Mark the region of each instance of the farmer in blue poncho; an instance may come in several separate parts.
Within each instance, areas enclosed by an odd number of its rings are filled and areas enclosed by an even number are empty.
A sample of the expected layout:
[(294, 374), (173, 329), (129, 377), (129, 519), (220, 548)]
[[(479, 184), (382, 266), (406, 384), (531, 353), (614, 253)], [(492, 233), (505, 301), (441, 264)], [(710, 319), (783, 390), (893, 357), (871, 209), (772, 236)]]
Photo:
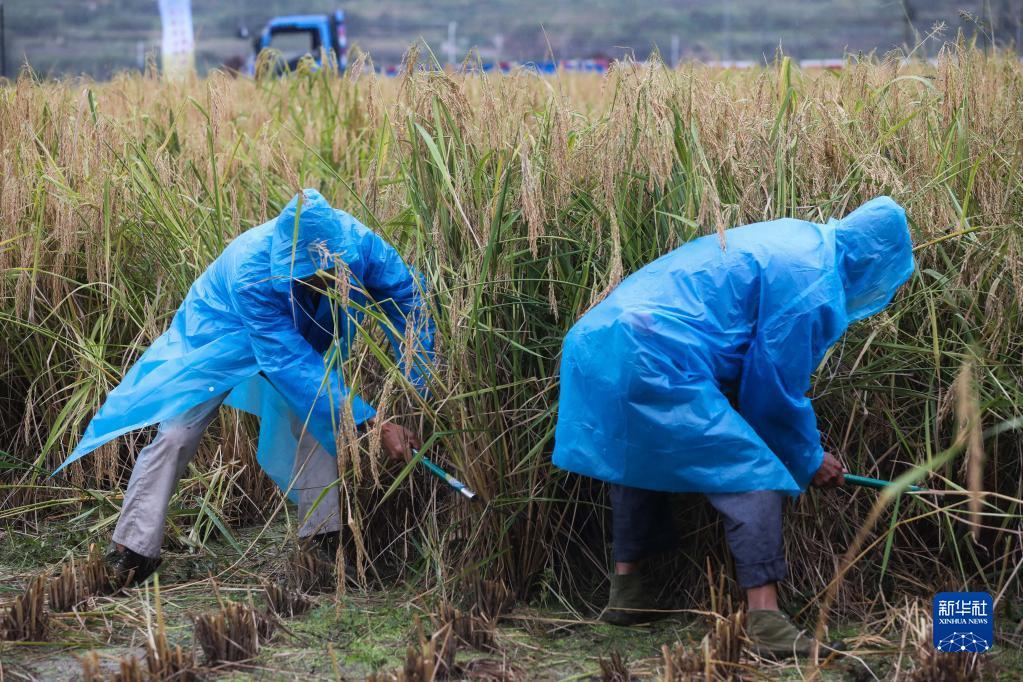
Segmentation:
[(808, 392), (812, 374), (827, 350), (852, 323), (881, 311), (914, 270), (911, 241), (903, 209), (885, 196), (861, 206), (844, 219), (821, 225), (789, 218), (725, 231), (724, 243), (714, 235), (692, 241), (639, 270), (581, 318), (565, 338), (561, 366), (561, 393), (553, 459), (557, 466), (611, 483), (615, 570), (604, 621), (625, 625), (653, 619), (657, 605), (645, 589), (639, 562), (671, 544), (669, 494), (677, 492), (703, 492), (722, 515), (740, 586), (748, 591), (748, 635), (762, 651), (778, 654), (808, 654), (812, 641), (779, 612), (776, 583), (787, 576), (782, 537), (782, 494), (797, 495), (809, 486), (840, 485), (844, 480), (842, 463), (823, 450)]
[(385, 331), (402, 368), (414, 386), (423, 391), (432, 356), (434, 329), (421, 276), (387, 243), (347, 213), (333, 209), (317, 191), (308, 189), (295, 196), (278, 218), (245, 232), (235, 239), (195, 282), (166, 330), (132, 367), (89, 424), (80, 443), (61, 468), (112, 439), (133, 430), (159, 423), (155, 438), (138, 454), (113, 537), (114, 547), (107, 559), (124, 582), (141, 582), (158, 567), (166, 513), (173, 492), (197, 450), (202, 435), (223, 403), (261, 416), (257, 460), (271, 478), (299, 504), (299, 538), (332, 558), (338, 544), (340, 525), (337, 488), (336, 437), (344, 416), (361, 431), (377, 427), (384, 451), (392, 459), (407, 458), (420, 437), (395, 423), (375, 424), (374, 410), (345, 385), (342, 363), (367, 308), (386, 315)]

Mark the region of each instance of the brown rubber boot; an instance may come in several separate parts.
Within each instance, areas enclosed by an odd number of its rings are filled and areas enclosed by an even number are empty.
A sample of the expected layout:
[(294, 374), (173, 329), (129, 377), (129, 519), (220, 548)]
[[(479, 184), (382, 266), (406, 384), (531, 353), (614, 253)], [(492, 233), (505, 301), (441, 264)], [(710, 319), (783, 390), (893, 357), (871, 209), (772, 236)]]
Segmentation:
[(649, 622), (667, 617), (670, 613), (658, 609), (654, 599), (648, 592), (642, 575), (638, 573), (623, 575), (611, 575), (611, 588), (608, 604), (599, 617), (603, 622), (618, 626), (626, 626)]
[[(780, 658), (808, 658), (811, 654), (815, 640), (809, 633), (796, 627), (781, 611), (756, 609), (748, 612), (746, 618), (746, 632), (754, 652), (763, 657)], [(826, 656), (829, 651), (836, 650), (841, 646), (835, 642), (820, 645), (820, 656)]]

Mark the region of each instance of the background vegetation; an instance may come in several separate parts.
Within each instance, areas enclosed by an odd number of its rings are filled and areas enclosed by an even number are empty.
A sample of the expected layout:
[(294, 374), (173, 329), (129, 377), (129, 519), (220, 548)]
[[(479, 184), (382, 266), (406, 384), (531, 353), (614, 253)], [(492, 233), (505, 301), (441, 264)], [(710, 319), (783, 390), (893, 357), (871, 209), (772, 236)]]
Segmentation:
[[(848, 52), (886, 52), (896, 47), (913, 46), (937, 24), (945, 25), (945, 35), (953, 38), (957, 30), (979, 31), (982, 42), (1023, 45), (1023, 10), (1012, 0), (782, 0), (766, 3), (755, 0), (729, 0), (711, 3), (700, 0), (624, 3), (619, 0), (560, 0), (557, 4), (540, 0), (494, 0), (482, 3), (459, 0), (305, 0), (299, 4), (286, 0), (193, 0), (198, 63), (202, 70), (224, 64), (231, 57), (248, 54), (250, 43), (234, 37), (241, 24), (257, 32), (272, 15), (331, 12), (340, 5), (347, 13), (350, 40), (372, 55), (378, 66), (398, 63), (409, 42), (422, 39), (439, 55), (450, 21), (458, 22), (458, 61), (471, 48), (480, 48), (490, 59), (543, 60), (552, 49), (555, 58), (621, 57), (628, 54), (643, 59), (655, 49), (670, 57), (672, 35), (679, 36), (679, 53), (688, 58), (770, 61), (779, 46), (796, 58), (837, 58)], [(160, 22), (156, 0), (46, 0), (40, 3), (17, 0), (6, 2), (9, 77), (25, 58), (43, 75), (82, 74), (105, 79), (118, 70), (137, 67), (139, 42), (145, 51), (160, 53)], [(934, 55), (940, 43), (929, 41), (920, 52)]]
[[(821, 596), (850, 546), (852, 563), (834, 606), (843, 617), (869, 618), (943, 588), (985, 589), (996, 596), (1009, 628), (1002, 642), (1018, 645), (1021, 547), (1023, 356), (1020, 291), (1023, 286), (1023, 69), (1017, 60), (961, 47), (932, 64), (853, 60), (840, 72), (798, 72), (786, 58), (765, 69), (740, 72), (623, 62), (609, 76), (458, 77), (432, 72), (379, 80), (356, 63), (342, 79), (324, 71), (256, 81), (216, 75), (179, 85), (128, 75), (100, 85), (20, 80), (0, 88), (0, 508), (8, 537), (39, 536), (49, 528), (76, 529), (74, 549), (108, 537), (133, 458), (150, 434), (122, 438), (73, 466), (63, 479), (46, 478), (71, 449), (104, 395), (163, 329), (194, 279), (240, 231), (272, 218), (299, 187), (312, 186), (392, 241), (426, 274), (435, 294), (441, 362), (431, 404), (418, 402), (377, 346), (381, 335), (368, 328), (346, 370), (384, 413), (436, 436), (428, 452), (479, 492), (483, 504), (472, 507), (421, 471), (380, 471), (372, 441), (344, 448), (339, 463), (347, 523), (343, 564), (349, 586), (407, 584), (439, 594), (457, 594), (479, 576), (505, 581), (517, 595), (586, 615), (600, 605), (609, 563), (602, 487), (552, 469), (549, 456), (557, 406), (557, 363), (562, 335), (583, 312), (630, 272), (693, 237), (737, 224), (790, 215), (822, 222), (882, 193), (907, 207), (920, 267), (889, 310), (850, 330), (820, 367), (814, 389), (822, 432), (855, 473), (892, 478), (908, 471), (944, 494), (904, 498), (871, 514), (876, 493), (852, 489), (807, 494), (790, 503), (786, 541), (792, 572), (785, 597), (802, 619), (818, 613)], [(211, 537), (228, 543), (242, 566), (251, 547), (233, 529), (289, 513), (253, 461), (253, 423), (224, 408), (173, 503), (168, 546), (202, 554)], [(715, 517), (698, 498), (685, 501), (682, 549), (667, 561), (667, 598), (685, 608), (707, 606), (708, 573), (728, 568)]]

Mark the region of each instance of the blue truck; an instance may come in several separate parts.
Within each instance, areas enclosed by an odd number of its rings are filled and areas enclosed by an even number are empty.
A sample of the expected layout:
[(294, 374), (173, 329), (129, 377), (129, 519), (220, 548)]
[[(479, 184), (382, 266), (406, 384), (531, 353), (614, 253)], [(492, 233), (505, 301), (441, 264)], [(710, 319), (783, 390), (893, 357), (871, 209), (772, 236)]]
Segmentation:
[[(332, 13), (324, 15), (288, 15), (273, 17), (253, 39), (253, 50), (246, 61), (245, 70), (249, 75), (255, 75), (256, 60), (263, 50), (271, 48), (280, 53), (281, 57), (273, 66), (274, 73), (279, 74), (295, 69), (300, 61), (306, 57), (312, 58), (318, 67), (322, 67), (325, 55), (335, 62), (340, 72), (347, 66), (347, 37), (344, 11), (339, 8)], [(243, 29), (238, 32), (240, 37), (248, 37), (248, 31)]]

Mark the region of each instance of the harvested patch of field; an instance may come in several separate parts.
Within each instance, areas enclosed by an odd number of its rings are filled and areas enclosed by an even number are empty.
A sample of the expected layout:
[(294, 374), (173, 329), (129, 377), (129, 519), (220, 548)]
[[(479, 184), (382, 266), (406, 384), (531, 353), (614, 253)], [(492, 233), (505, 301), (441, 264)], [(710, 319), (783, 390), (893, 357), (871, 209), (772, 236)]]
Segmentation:
[[(309, 597), (315, 604), (308, 614), (282, 619), (273, 640), (251, 660), (232, 665), (199, 665), (203, 679), (241, 679), (253, 673), (265, 679), (363, 679), (370, 674), (397, 670), (403, 663), (406, 647), (416, 642), (416, 617), (426, 623), (439, 612), (436, 598), (405, 586), (393, 586), (386, 589)], [(566, 611), (542, 595), (531, 602), (519, 604), (498, 621), (493, 647), (482, 651), (461, 645), (456, 661), (465, 670), (489, 674), (502, 670), (516, 679), (583, 679), (601, 676), (601, 661), (616, 655), (636, 679), (659, 677), (665, 672), (663, 646), (678, 647), (700, 660), (702, 639), (711, 629), (710, 620), (693, 610), (649, 626), (617, 628), (599, 623), (591, 615)], [(160, 598), (168, 644), (192, 651), (201, 664), (204, 658), (194, 638), (194, 616), (219, 610), (219, 600), (265, 605), (261, 580), (282, 578), (288, 564), (287, 529), (280, 525), (240, 530), (237, 539), (250, 547), (242, 566), (235, 551), (227, 542), (210, 542), (201, 553), (169, 552), (160, 579)], [(48, 643), (0, 642), (0, 652), (5, 680), (78, 679), (82, 657), (96, 651), (104, 674), (113, 674), (122, 658), (135, 657), (145, 666), (145, 642), (156, 620), (155, 596), (151, 585), (118, 596), (91, 598), (72, 613), (51, 614), (52, 630)], [(890, 623), (854, 622), (832, 627), (832, 633), (858, 644), (846, 656), (829, 662), (821, 672), (824, 680), (871, 679), (872, 673), (882, 678), (911, 673), (918, 665), (914, 638), (903, 638), (915, 612), (902, 605), (892, 611)], [(39, 570), (55, 570), (64, 554), (81, 536), (54, 527), (41, 540), (8, 542), (0, 554), (0, 602), (19, 591), (24, 580)], [(801, 679), (800, 668), (792, 664), (759, 661), (744, 654), (739, 667), (747, 679)], [(1007, 643), (987, 657), (988, 670), (1007, 680), (1023, 670), (1023, 657)], [(1006, 643), (1014, 636), (1003, 626)]]

